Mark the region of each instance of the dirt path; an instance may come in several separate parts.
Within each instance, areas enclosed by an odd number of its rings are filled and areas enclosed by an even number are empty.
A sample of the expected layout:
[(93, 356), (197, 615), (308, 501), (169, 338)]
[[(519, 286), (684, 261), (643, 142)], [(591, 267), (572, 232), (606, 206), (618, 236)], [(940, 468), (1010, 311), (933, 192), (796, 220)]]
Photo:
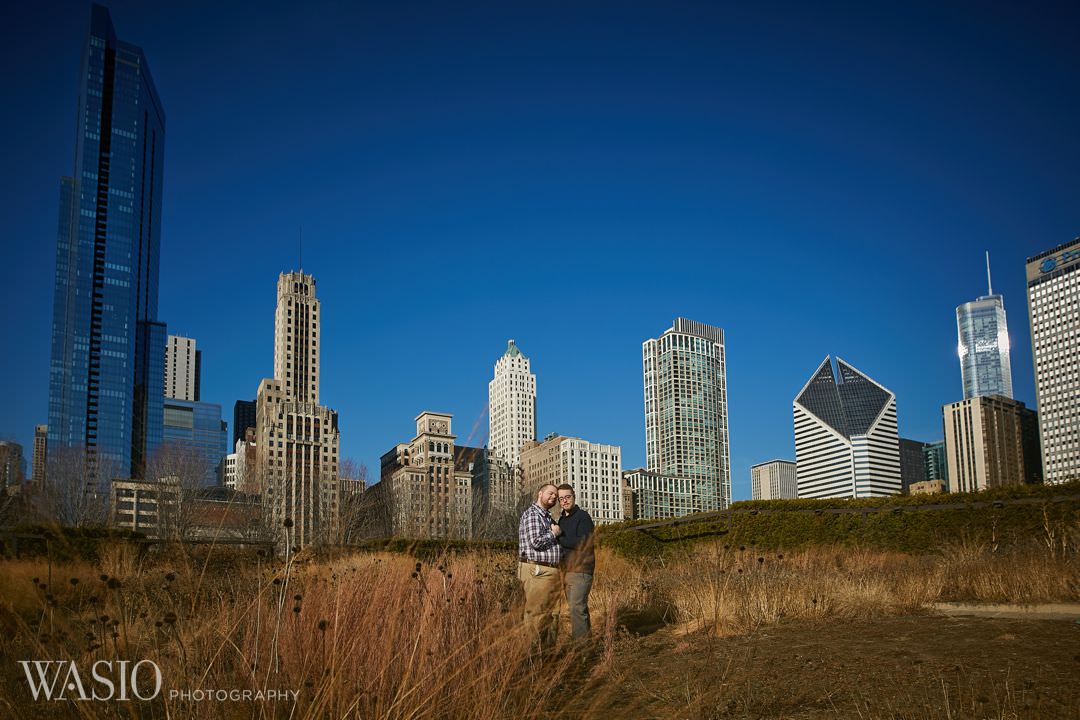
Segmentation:
[(1016, 718), (1047, 719), (1080, 717), (1080, 624), (1070, 621), (928, 615), (810, 625), (792, 624), (769, 626), (749, 636), (711, 639), (698, 634), (681, 637), (667, 631), (619, 641), (612, 663), (615, 683), (607, 682), (587, 712), (590, 717), (625, 718), (889, 718), (893, 720), (912, 718)]

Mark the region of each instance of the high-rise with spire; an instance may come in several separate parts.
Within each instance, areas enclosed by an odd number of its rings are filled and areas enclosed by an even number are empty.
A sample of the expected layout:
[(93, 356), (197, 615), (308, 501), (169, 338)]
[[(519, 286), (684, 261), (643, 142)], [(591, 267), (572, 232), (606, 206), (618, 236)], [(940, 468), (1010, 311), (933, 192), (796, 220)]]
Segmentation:
[(335, 541), (340, 515), (338, 479), (338, 453), (340, 438), (337, 412), (319, 404), (320, 303), (315, 294), (316, 286), (313, 276), (300, 271), (280, 274), (278, 282), (275, 321), (275, 377), (262, 380), (258, 388), (256, 406), (256, 466), (267, 517), (282, 546), (297, 547)]
[(996, 395), (1013, 399), (1009, 339), (1002, 295), (993, 294), (990, 272), (989, 257), (987, 252), (987, 274), (988, 290), (987, 294), (957, 307), (958, 349), (963, 383), (964, 399)]
[(51, 349), (48, 427), (49, 448), (84, 447), (89, 462), (99, 464), (102, 473), (141, 477), (147, 460), (162, 440), (166, 326), (157, 320), (158, 284), (165, 129), (165, 117), (142, 49), (118, 39), (106, 8), (93, 4), (80, 75), (73, 175), (61, 179)]
[(536, 376), (531, 372), (529, 358), (520, 351), (514, 340), (510, 339), (506, 350), (495, 364), (494, 377), (489, 383), (489, 453), (513, 465), (518, 466), (522, 445), (536, 439)]

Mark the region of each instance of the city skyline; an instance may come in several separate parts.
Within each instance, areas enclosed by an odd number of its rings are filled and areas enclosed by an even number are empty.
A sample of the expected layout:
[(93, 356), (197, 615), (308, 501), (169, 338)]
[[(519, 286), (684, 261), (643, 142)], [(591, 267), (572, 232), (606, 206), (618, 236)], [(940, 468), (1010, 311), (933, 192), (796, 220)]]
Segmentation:
[[(1076, 236), (1077, 142), (1065, 128), (1076, 100), (1023, 89), (1031, 76), (1058, 87), (1074, 87), (1078, 72), (1064, 68), (1065, 46), (1047, 20), (1035, 30), (1021, 10), (991, 9), (980, 25), (955, 32), (979, 49), (969, 61), (951, 47), (954, 37), (926, 37), (926, 60), (972, 83), (936, 81), (921, 64), (911, 70), (931, 91), (915, 116), (885, 117), (923, 90), (894, 82), (895, 98), (872, 94), (873, 71), (890, 71), (903, 53), (833, 36), (801, 39), (789, 53), (809, 50), (812, 68), (836, 72), (820, 51), (834, 41), (866, 54), (871, 72), (846, 76), (855, 86), (785, 130), (770, 113), (799, 97), (795, 71), (765, 64), (756, 77), (768, 93), (723, 72), (723, 54), (680, 29), (693, 13), (683, 6), (667, 9), (668, 21), (650, 32), (651, 11), (638, 8), (614, 24), (616, 62), (598, 65), (588, 43), (520, 11), (490, 9), (508, 41), (481, 34), (477, 51), (443, 72), (471, 89), (444, 119), (423, 110), (448, 98), (396, 55), (392, 40), (415, 30), (402, 15), (364, 15), (387, 41), (343, 21), (322, 45), (313, 38), (334, 19), (323, 5), (304, 11), (298, 39), (321, 62), (348, 50), (355, 31), (359, 53), (383, 60), (362, 76), (345, 67), (342, 76), (381, 100), (378, 113), (355, 105), (330, 112), (329, 85), (317, 81), (296, 109), (266, 109), (300, 88), (300, 77), (258, 65), (276, 51), (271, 39), (297, 18), (277, 10), (240, 42), (236, 63), (224, 63), (229, 31), (241, 27), (241, 12), (223, 10), (222, 31), (199, 38), (203, 54), (193, 62), (226, 66), (226, 78), (191, 83), (190, 31), (173, 33), (204, 10), (185, 7), (175, 19), (129, 3), (111, 3), (118, 34), (145, 49), (169, 115), (159, 311), (177, 334), (198, 338), (206, 366), (203, 397), (228, 409), (270, 371), (269, 279), (300, 265), (295, 241), (303, 224), (305, 269), (319, 277), (329, 343), (321, 362), (325, 393), (342, 420), (343, 454), (376, 469), (380, 453), (407, 435), (411, 408), (430, 407), (455, 413), (462, 443), (482, 445), (490, 363), (511, 336), (527, 349), (541, 387), (537, 431), (600, 439), (623, 447), (623, 467), (645, 467), (639, 344), (679, 315), (726, 329), (733, 497), (749, 498), (749, 466), (772, 457), (791, 457), (790, 400), (815, 362), (828, 350), (857, 359), (896, 394), (901, 436), (932, 442), (941, 438), (941, 405), (958, 399), (954, 307), (982, 293), (981, 255), (988, 248), (994, 257), (995, 289), (1011, 302), (1014, 396), (1035, 408), (1029, 329), (1017, 316), (1025, 259)], [(6, 133), (9, 162), (20, 169), (3, 253), (22, 270), (3, 298), (22, 311), (4, 318), (4, 337), (18, 339), (0, 363), (5, 395), (14, 398), (0, 416), (0, 434), (31, 448), (35, 424), (46, 423), (51, 286), (55, 259), (56, 177), (70, 172), (72, 100), (90, 4), (61, 3), (53, 10), (24, 9), (26, 32), (8, 44), (30, 70), (8, 92), (35, 126)], [(400, 352), (410, 317), (431, 303), (384, 271), (436, 249), (493, 287), (444, 299), (445, 326), (416, 329), (418, 338), (450, 348), (436, 363)], [(724, 32), (743, 26), (777, 42), (786, 29), (748, 15), (704, 16), (702, 26)], [(1037, 40), (1043, 50), (987, 89), (972, 65), (1013, 61)], [(486, 63), (504, 55), (524, 88), (513, 95)], [(1005, 97), (1016, 108), (970, 126), (960, 119)], [(440, 21), (463, 28), (466, 18), (443, 9), (417, 30), (432, 43)], [(230, 80), (259, 77), (262, 70), (283, 86), (243, 85), (236, 100), (223, 93)], [(246, 104), (259, 114), (260, 125), (245, 138), (236, 116)], [(360, 124), (342, 156), (330, 152), (354, 117)], [(888, 18), (859, 16), (840, 26), (873, 31)], [(727, 92), (749, 101), (750, 117), (714, 99)], [(691, 266), (656, 262), (669, 250), (701, 261)], [(611, 18), (596, 10), (577, 19), (597, 31)], [(321, 117), (294, 147), (279, 139)], [(609, 91), (598, 104), (570, 89), (574, 86)], [(427, 72), (441, 55), (430, 49), (412, 60)], [(406, 118), (404, 131), (390, 131), (384, 118)], [(641, 92), (663, 100), (657, 107), (634, 100)], [(554, 39), (569, 40), (569, 52), (546, 49)], [(1009, 38), (993, 34), (1021, 16)], [(522, 175), (500, 156), (524, 162)], [(673, 54), (681, 39), (690, 59)], [(342, 186), (345, 167), (358, 178)], [(576, 72), (583, 56), (593, 73)], [(736, 57), (763, 58), (743, 47)], [(995, 147), (1003, 134), (1013, 149)]]

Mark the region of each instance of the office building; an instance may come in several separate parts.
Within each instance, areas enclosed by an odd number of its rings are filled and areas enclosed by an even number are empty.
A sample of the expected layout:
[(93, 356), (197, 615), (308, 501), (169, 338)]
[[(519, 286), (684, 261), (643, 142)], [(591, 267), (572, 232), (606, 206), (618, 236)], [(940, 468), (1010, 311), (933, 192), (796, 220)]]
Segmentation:
[(623, 521), (621, 450), (619, 446), (594, 443), (578, 438), (551, 434), (542, 442), (530, 441), (523, 446), (520, 457), (523, 487), (533, 491), (546, 483), (557, 485), (568, 483), (575, 489), (576, 503), (587, 510), (597, 525)]
[(793, 401), (798, 493), (799, 498), (875, 497), (900, 494), (902, 485), (895, 395), (885, 388), (841, 359), (837, 358), (837, 375), (833, 372), (832, 359), (828, 355)]
[(751, 466), (752, 500), (794, 499), (798, 497), (797, 490), (797, 479), (796, 462), (778, 459)]
[(233, 416), (233, 428), (232, 441), (234, 445), (241, 440), (246, 439), (246, 430), (256, 428), (256, 401), (238, 400), (234, 403)]
[(275, 377), (261, 380), (257, 394), (256, 429), (256, 473), (269, 526), (278, 533), (279, 549), (337, 541), (340, 516), (338, 471), (340, 437), (337, 412), (319, 404), (319, 350), (321, 309), (314, 276), (300, 272), (280, 273), (277, 288), (277, 301), (275, 317)]
[(929, 444), (922, 442), (900, 437), (899, 441), (902, 493), (908, 494), (912, 484), (922, 482), (927, 479), (926, 472), (925, 449)]
[(1080, 348), (1080, 237), (1071, 241), (1028, 259), (1026, 268), (1028, 301), (1035, 374), (1035, 385), (1038, 407), (1043, 476), (1048, 484), (1080, 479)]
[(724, 334), (722, 329), (678, 317), (659, 338), (646, 340), (642, 345), (643, 359), (647, 470), (666, 476), (691, 479), (706, 511), (726, 508), (731, 500), (730, 458)]
[(379, 488), (373, 488), (375, 493), (385, 493), (388, 497), (392, 535), (412, 538), (470, 539), (473, 532), (473, 470), (468, 463), (478, 455), (476, 448), (458, 448), (455, 444), (456, 437), (452, 430), (452, 415), (427, 411), (416, 416), (416, 435), (411, 442), (400, 444), (383, 456)]
[(928, 444), (923, 448), (924, 456), (924, 475), (927, 480), (943, 480), (947, 489), (948, 485), (948, 477), (945, 444), (944, 440)]
[(46, 476), (48, 449), (48, 426), (44, 424), (37, 424), (35, 428), (32, 462), (32, 483), (39, 489), (44, 487)]
[(1013, 484), (1041, 482), (1037, 415), (1021, 402), (1001, 396), (986, 396), (962, 400), (943, 407), (946, 455), (950, 488), (951, 492), (971, 492)]
[(504, 353), (495, 364), (493, 378), (489, 383), (489, 449), (492, 455), (501, 458), (514, 466), (518, 465), (521, 446), (536, 438), (536, 377), (531, 371), (529, 359), (520, 350), (512, 338)]
[(142, 49), (117, 38), (107, 9), (94, 4), (80, 72), (73, 175), (61, 179), (51, 347), (48, 426), (49, 448), (84, 447), (90, 459), (115, 472), (141, 478), (147, 460), (162, 440), (165, 328), (157, 317), (165, 126), (165, 117)]
[[(201, 469), (202, 485), (217, 485), (219, 466), (226, 453), (228, 437), (227, 424), (221, 418), (221, 406), (214, 403), (188, 401), (168, 398), (164, 403), (163, 442), (159, 449), (159, 455), (165, 455), (164, 467), (157, 470), (171, 476), (177, 473), (177, 469), (169, 466), (176, 462), (183, 462), (186, 485), (191, 479), (185, 476), (190, 474), (196, 463)], [(156, 458), (151, 458), (151, 465), (157, 462)]]
[(170, 334), (167, 339), (165, 362), (165, 396), (172, 399), (190, 401), (199, 401), (201, 387), (201, 351), (196, 349), (196, 340)]
[(623, 471), (622, 493), (623, 519), (663, 519), (680, 517), (702, 511), (703, 501), (696, 482), (688, 478), (680, 478), (668, 476), (641, 468)]
[(990, 395), (1013, 398), (1010, 355), (1010, 346), (1003, 297), (993, 293), (990, 275), (989, 256), (987, 253), (987, 274), (988, 290), (987, 294), (957, 307), (958, 351), (961, 368), (964, 399)]

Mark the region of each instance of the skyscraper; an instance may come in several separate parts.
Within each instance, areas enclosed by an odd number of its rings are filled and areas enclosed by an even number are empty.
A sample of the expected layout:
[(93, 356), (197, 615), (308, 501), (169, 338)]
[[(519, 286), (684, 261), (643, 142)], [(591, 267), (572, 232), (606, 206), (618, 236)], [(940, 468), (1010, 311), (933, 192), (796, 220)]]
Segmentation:
[(197, 349), (195, 339), (170, 335), (167, 339), (165, 361), (165, 396), (170, 399), (190, 401), (199, 401), (201, 392), (201, 351)]
[(1026, 268), (1029, 308), (1044, 481), (1052, 484), (1080, 478), (1080, 351), (1080, 237), (1028, 259)]
[(1010, 349), (1006, 318), (1002, 296), (993, 294), (990, 278), (989, 257), (987, 253), (987, 270), (988, 294), (956, 307), (958, 335), (958, 351), (961, 367), (964, 399), (993, 395), (1013, 398), (1010, 356)]
[(798, 494), (799, 498), (854, 497), (874, 497), (901, 493), (901, 469), (895, 395), (841, 359), (837, 359), (838, 376), (834, 376), (831, 358), (827, 356), (796, 397), (793, 404)]
[(647, 469), (668, 476), (691, 479), (702, 500), (702, 511), (725, 509), (731, 501), (731, 487), (724, 334), (722, 329), (683, 318), (678, 318), (659, 338), (643, 341), (643, 363)]
[(316, 297), (314, 276), (300, 272), (280, 273), (277, 288), (277, 302), (275, 318), (275, 377), (260, 381), (256, 403), (256, 474), (268, 519), (284, 543), (298, 547), (335, 540), (340, 516), (338, 477), (338, 452), (340, 439), (337, 412), (319, 404), (319, 338), (320, 302)]
[(495, 364), (494, 377), (489, 383), (489, 450), (492, 455), (508, 462), (513, 466), (519, 463), (521, 447), (527, 442), (536, 439), (536, 376), (531, 372), (529, 359), (520, 350), (512, 338), (504, 353)]
[(162, 438), (165, 326), (157, 320), (158, 283), (165, 119), (142, 49), (117, 39), (107, 9), (94, 4), (81, 67), (73, 176), (61, 179), (51, 350), (48, 434), (49, 447), (84, 446), (89, 458), (108, 463), (114, 472), (141, 476), (146, 460)]

